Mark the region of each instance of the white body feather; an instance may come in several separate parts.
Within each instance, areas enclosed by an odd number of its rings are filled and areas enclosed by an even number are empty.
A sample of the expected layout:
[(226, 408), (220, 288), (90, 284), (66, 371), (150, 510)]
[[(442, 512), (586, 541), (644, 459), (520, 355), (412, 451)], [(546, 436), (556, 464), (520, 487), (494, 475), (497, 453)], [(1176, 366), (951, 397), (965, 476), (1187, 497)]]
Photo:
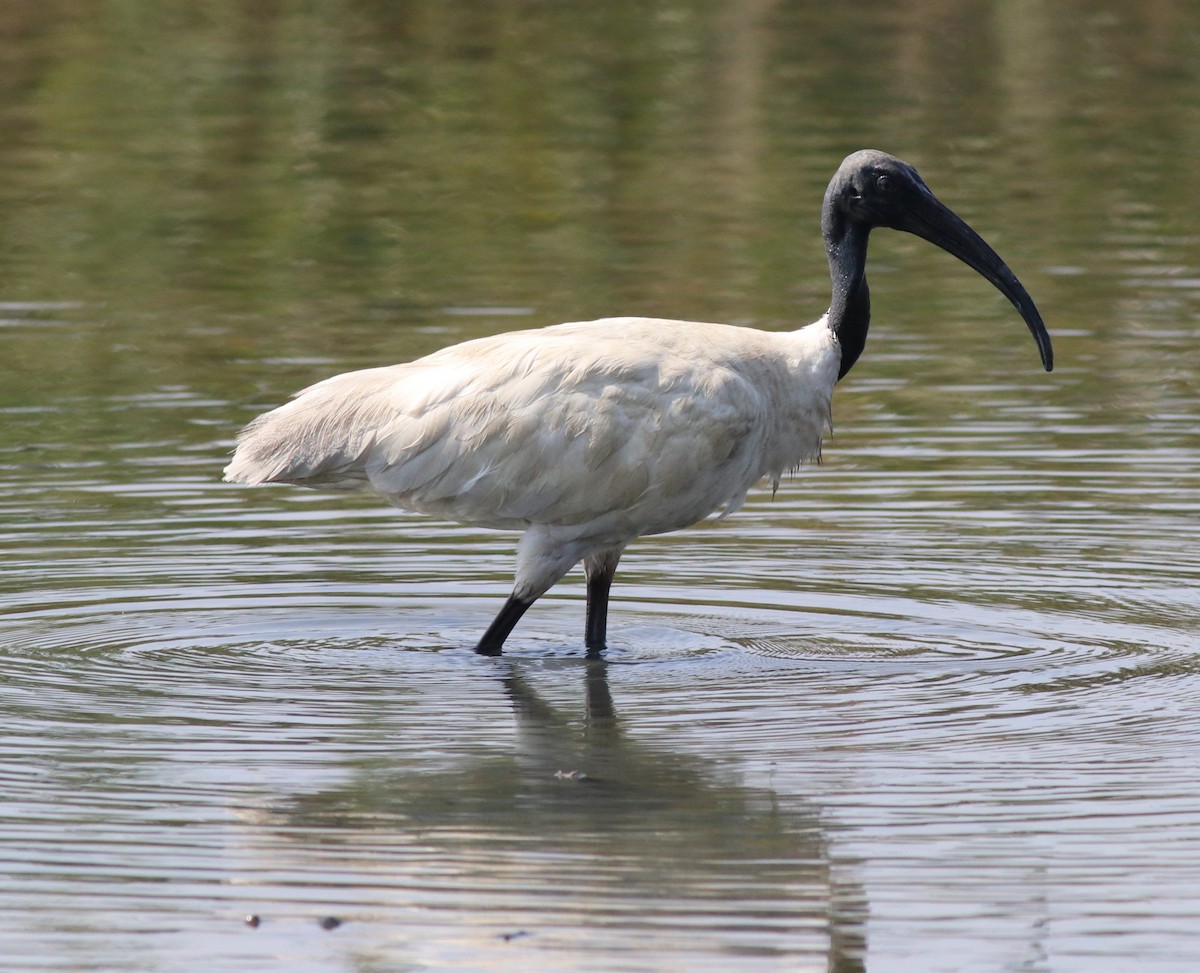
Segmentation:
[(839, 370), (840, 348), (824, 320), (792, 333), (769, 333), (726, 325), (639, 318), (615, 318), (498, 335), (455, 345), (414, 362), (341, 374), (309, 387), (287, 404), (259, 417), (243, 431), (225, 479), (245, 483), (285, 482), (320, 488), (368, 488), (396, 506), (468, 524), (526, 531), (519, 548), (516, 596), (536, 599), (582, 558), (620, 551), (633, 537), (685, 528), (720, 509), (735, 511), (755, 483), (817, 458), (830, 420), (830, 399)]

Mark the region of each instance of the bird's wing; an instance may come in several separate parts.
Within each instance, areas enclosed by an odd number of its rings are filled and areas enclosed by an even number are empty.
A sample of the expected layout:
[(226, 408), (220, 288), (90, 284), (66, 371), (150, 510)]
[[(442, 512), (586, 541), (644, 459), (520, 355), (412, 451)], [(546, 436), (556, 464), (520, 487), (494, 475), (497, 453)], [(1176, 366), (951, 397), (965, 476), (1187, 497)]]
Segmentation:
[[(730, 367), (664, 347), (663, 337), (614, 327), (605, 332), (547, 329), (528, 341), (516, 340), (447, 357), (472, 378), (418, 416), (380, 430), (365, 467), (373, 489), (404, 504), (474, 522), (582, 524), (614, 511), (627, 512), (696, 492), (697, 484), (753, 444), (755, 427), (766, 405), (752, 383)], [(694, 499), (676, 517), (689, 523), (708, 513), (713, 505), (693, 516)], [(410, 391), (396, 387), (397, 398), (407, 401)]]
[(759, 384), (739, 369), (745, 349), (720, 345), (749, 340), (746, 329), (632, 319), (512, 333), (453, 346), (413, 363), (338, 375), (301, 392), (292, 402), (256, 420), (245, 430), (226, 478), (246, 482), (288, 482), (327, 487), (368, 486), (399, 506), (490, 526), (523, 526), (529, 523), (582, 524), (615, 512), (636, 518), (640, 532), (668, 529), (698, 520), (724, 503), (737, 502), (765, 471), (756, 457), (770, 405)]

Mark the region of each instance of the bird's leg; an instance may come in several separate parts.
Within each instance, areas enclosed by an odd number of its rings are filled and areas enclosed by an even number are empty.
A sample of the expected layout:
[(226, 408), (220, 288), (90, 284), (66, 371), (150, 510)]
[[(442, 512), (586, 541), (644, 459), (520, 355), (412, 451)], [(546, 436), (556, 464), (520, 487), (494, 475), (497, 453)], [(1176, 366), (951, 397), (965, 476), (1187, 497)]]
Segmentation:
[(584, 567), (587, 580), (587, 600), (585, 630), (585, 645), (588, 657), (597, 657), (606, 647), (607, 615), (611, 585), (623, 548), (612, 548), (587, 556), (584, 560)]
[(477, 654), (492, 656), (501, 655), (504, 642), (522, 616), (533, 603), (535, 598), (523, 599), (511, 594), (474, 649)]
[(534, 524), (521, 538), (517, 546), (517, 570), (512, 592), (475, 647), (477, 654), (496, 656), (501, 655), (504, 642), (523, 615), (534, 602), (577, 564), (583, 552), (573, 544), (566, 543), (551, 529)]
[(607, 613), (612, 579), (612, 573), (588, 577), (585, 631), (585, 645), (588, 656), (595, 656), (606, 648)]

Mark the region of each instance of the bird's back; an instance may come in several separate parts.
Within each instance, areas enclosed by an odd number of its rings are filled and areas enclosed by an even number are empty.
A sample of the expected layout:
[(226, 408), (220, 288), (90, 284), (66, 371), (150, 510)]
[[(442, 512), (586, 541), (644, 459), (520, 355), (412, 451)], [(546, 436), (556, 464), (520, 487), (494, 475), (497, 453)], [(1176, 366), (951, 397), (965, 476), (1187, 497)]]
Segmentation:
[(828, 421), (830, 393), (837, 374), (837, 346), (826, 328), (813, 326), (787, 336), (716, 324), (629, 318), (563, 325), (469, 341), (410, 363), (341, 374), (304, 390), (285, 406), (259, 417), (244, 430), (225, 478), (248, 483), (283, 482), (326, 488), (369, 488), (399, 506), (481, 526), (523, 528), (533, 524), (577, 526), (625, 537), (674, 529), (696, 521), (722, 506), (737, 506), (754, 483), (817, 456)]

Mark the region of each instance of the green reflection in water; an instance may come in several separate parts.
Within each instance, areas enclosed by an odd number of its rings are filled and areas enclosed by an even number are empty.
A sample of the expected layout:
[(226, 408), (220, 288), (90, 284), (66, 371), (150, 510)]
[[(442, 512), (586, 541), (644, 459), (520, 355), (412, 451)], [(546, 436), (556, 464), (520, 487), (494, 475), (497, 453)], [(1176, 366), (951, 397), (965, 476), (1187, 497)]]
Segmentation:
[[(5, 61), (0, 112), (10, 134), (2, 146), (1, 299), (73, 303), (46, 356), (35, 336), (6, 337), (8, 360), (39, 362), (6, 382), (5, 404), (53, 401), (62, 391), (183, 385), (241, 400), (259, 379), (273, 396), (330, 368), (407, 358), (478, 332), (621, 312), (792, 325), (816, 318), (828, 294), (815, 218), (824, 182), (845, 150), (873, 143), (916, 161), (939, 192), (983, 230), (1028, 282), (1064, 343), (1063, 362), (1103, 376), (1088, 394), (1142, 385), (1151, 363), (1136, 360), (1158, 321), (1197, 313), (1196, 181), (1179, 178), (1176, 160), (1194, 151), (1200, 34), (1186, 5), (1017, 5), (863, 4), (831, 16), (820, 5), (681, 3), (591, 5), (465, 4), (43, 3), (6, 4), (6, 29), (22, 41)], [(878, 328), (939, 343), (938, 374), (962, 376), (992, 347), (978, 323), (1002, 325), (1008, 311), (965, 272), (905, 238), (876, 243)], [(446, 314), (459, 307), (529, 309), (522, 316)], [(260, 380), (262, 356), (285, 361)], [(1027, 365), (1014, 354), (1004, 371)]]

